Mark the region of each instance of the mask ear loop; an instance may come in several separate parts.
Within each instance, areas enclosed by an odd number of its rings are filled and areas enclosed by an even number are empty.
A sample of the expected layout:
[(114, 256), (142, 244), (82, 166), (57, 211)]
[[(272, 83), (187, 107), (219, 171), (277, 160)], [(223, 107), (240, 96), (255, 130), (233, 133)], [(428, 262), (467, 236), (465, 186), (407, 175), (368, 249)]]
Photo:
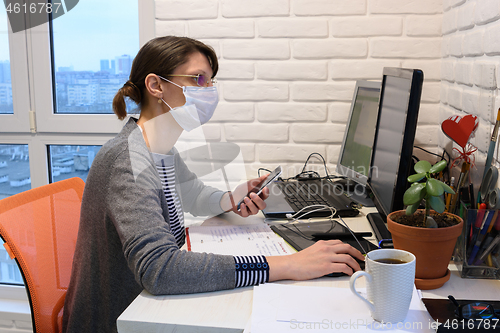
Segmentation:
[[(184, 89), (183, 87), (163, 77), (159, 75), (157, 75), (159, 78), (176, 86), (182, 89)], [(162, 99), (164, 98), (160, 98), (158, 101), (159, 105), (163, 100), (163, 103), (169, 107), (171, 111), (172, 110), (174, 109), (167, 103)]]
[(167, 103), (162, 99), (164, 98), (160, 98), (158, 101), (159, 105), (163, 100), (163, 103), (169, 107), (171, 111), (172, 110), (173, 110), (168, 103)]

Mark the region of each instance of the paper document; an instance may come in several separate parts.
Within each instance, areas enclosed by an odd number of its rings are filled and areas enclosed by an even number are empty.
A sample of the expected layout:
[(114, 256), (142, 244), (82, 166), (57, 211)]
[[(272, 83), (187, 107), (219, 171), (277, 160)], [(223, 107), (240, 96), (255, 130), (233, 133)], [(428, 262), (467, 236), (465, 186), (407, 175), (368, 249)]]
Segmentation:
[(257, 225), (211, 226), (195, 226), (187, 228), (187, 234), (188, 250), (196, 252), (202, 252), (231, 255), (263, 255), (268, 256), (289, 254), (291, 253), (283, 240), (272, 231), (268, 225), (264, 224), (255, 224)]
[(353, 294), (349, 288), (320, 287), (297, 286), (269, 283), (254, 287), (250, 333), (273, 333), (302, 331), (307, 332), (376, 332), (380, 331), (403, 332), (436, 332), (433, 328), (433, 321), (420, 299), (415, 288), (408, 314), (404, 322), (384, 325), (372, 319), (367, 305)]

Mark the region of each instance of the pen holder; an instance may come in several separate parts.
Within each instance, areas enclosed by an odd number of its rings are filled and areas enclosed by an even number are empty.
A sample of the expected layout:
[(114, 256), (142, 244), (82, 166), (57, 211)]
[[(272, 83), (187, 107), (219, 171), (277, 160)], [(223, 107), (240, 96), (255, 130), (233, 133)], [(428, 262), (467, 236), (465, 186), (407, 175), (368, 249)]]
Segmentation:
[[(498, 210), (470, 209), (464, 209), (463, 212), (464, 227), (461, 236), (458, 238), (453, 258), (454, 262), (463, 278), (492, 279), (500, 279), (500, 271), (499, 267), (500, 251), (500, 234), (496, 227), (500, 228), (500, 214)], [(492, 224), (491, 228), (488, 227)]]

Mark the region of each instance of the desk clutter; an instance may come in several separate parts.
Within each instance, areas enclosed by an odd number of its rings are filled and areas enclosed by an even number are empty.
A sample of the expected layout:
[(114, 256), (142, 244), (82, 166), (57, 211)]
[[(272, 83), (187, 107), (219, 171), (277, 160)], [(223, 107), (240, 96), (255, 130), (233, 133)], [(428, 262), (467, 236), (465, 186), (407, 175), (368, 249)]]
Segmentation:
[[(458, 153), (458, 157), (452, 162), (451, 167), (458, 165), (462, 162), (460, 173), (454, 189), (456, 194), (446, 196), (446, 211), (459, 215), (464, 221), (463, 231), (457, 242), (453, 259), (463, 278), (500, 279), (499, 249), (500, 237), (500, 191), (497, 187), (498, 175), (498, 169), (494, 166), (493, 157), (496, 146), (500, 124), (500, 108), (497, 114), (497, 118), (491, 136), (484, 169), (477, 196), (474, 195), (474, 185), (471, 181), (471, 174), (474, 164), (473, 153), (478, 149), (469, 143), (470, 138), (474, 136), (474, 132), (477, 130), (479, 121), (477, 117), (472, 115), (461, 116), (453, 116), (445, 120), (441, 125), (443, 133), (456, 143), (461, 149), (453, 148)], [(450, 186), (454, 187), (454, 179), (452, 178)]]
[(500, 301), (466, 300), (455, 300), (453, 296), (449, 296), (455, 301), (448, 299), (422, 298), (422, 301), (435, 322), (440, 324), (436, 332), (438, 333), (449, 332), (459, 333), (462, 332), (494, 332), (500, 330), (499, 321), (495, 315), (495, 309), (500, 308)]
[(454, 261), (461, 274), (462, 278), (500, 279), (500, 266), (499, 262), (500, 258), (500, 214), (499, 210), (475, 209), (468, 209), (463, 213), (464, 225), (462, 233), (457, 242), (454, 257)]

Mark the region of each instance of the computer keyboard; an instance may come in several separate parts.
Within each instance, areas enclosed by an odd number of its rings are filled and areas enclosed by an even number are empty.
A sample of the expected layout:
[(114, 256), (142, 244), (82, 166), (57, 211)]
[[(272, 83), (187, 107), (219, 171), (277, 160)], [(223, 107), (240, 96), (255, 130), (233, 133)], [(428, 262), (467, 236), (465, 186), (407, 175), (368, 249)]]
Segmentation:
[[(294, 185), (293, 190), (285, 185), (280, 184), (281, 189), (285, 196), (285, 200), (297, 211), (298, 211), (308, 206), (317, 205), (323, 205), (330, 206), (326, 199), (321, 196), (317, 191), (311, 191), (307, 185), (302, 186)], [(304, 210), (304, 212), (309, 210), (316, 209), (313, 207), (310, 209)]]

